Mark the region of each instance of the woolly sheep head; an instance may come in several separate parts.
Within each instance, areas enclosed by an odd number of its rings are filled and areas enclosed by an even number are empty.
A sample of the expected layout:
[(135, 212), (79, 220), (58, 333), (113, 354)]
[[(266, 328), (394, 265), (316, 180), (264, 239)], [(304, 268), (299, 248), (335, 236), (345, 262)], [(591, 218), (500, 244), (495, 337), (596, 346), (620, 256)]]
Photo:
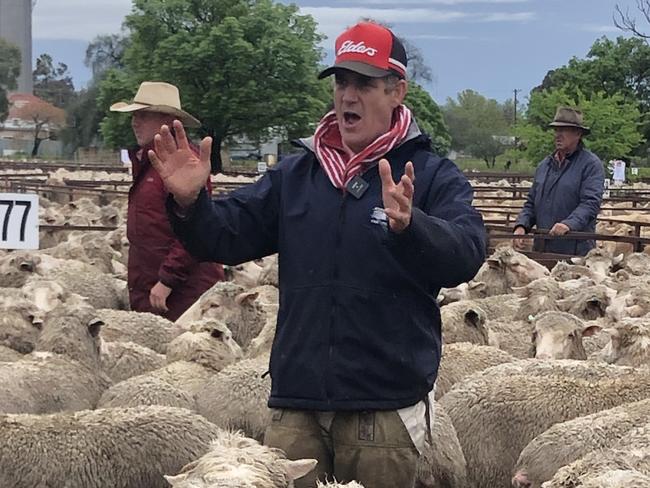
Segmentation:
[(504, 246), (497, 249), (486, 261), (479, 271), (475, 281), (484, 283), (490, 290), (489, 295), (493, 295), (510, 293), (513, 287), (518, 287), (523, 286), (535, 280), (550, 275), (548, 269), (521, 253), (517, 252), (512, 248), (508, 246)]
[(606, 330), (610, 335), (610, 341), (601, 352), (602, 359), (608, 363), (623, 366), (650, 367), (650, 328), (647, 320), (641, 319), (632, 319), (628, 318), (623, 320), (612, 328)]
[(582, 341), (583, 337), (591, 336), (600, 331), (602, 327), (594, 325), (585, 325), (579, 318), (564, 312), (551, 311), (543, 313), (536, 317), (532, 318), (533, 328), (530, 356), (539, 359), (586, 359), (586, 355)]
[(60, 305), (47, 315), (45, 326), (36, 343), (36, 350), (60, 354), (77, 361), (95, 370), (100, 370), (100, 353), (101, 343), (99, 335), (103, 323), (99, 318), (94, 308), (80, 300)]
[(44, 314), (30, 301), (26, 299), (10, 299), (10, 297), (4, 297), (4, 299), (0, 299), (0, 305), (2, 309), (2, 313), (0, 316), (0, 344), (24, 354), (32, 352), (42, 329), (44, 320), (43, 318)]
[(184, 467), (178, 475), (164, 477), (173, 488), (292, 488), (294, 480), (303, 477), (314, 469), (318, 461), (311, 459), (289, 461), (281, 450), (262, 445), (238, 432), (233, 433), (224, 431), (212, 442), (210, 451), (202, 457)]
[(584, 265), (602, 277), (606, 277), (608, 273), (623, 262), (624, 255), (620, 254), (616, 256), (612, 256), (610, 253), (603, 249), (598, 248), (594, 248), (584, 257), (571, 258), (572, 264)]
[(220, 321), (212, 319), (205, 319), (192, 324), (189, 331), (183, 333), (167, 345), (167, 363), (181, 360), (192, 361), (217, 371), (243, 357), (242, 349), (234, 340), (228, 327)]

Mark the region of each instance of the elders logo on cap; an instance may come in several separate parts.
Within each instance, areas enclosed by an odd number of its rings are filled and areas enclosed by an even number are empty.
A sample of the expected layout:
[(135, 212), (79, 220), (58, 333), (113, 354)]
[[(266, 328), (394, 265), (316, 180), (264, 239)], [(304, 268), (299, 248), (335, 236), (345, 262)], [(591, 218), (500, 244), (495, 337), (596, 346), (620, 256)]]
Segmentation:
[(336, 41), (336, 57), (334, 65), (326, 69), (318, 75), (320, 79), (335, 73), (336, 69), (347, 69), (373, 78), (384, 77), (392, 74), (405, 79), (407, 62), (405, 49), (402, 44), (389, 29), (378, 24), (367, 22), (362, 22), (352, 27), (339, 36)]

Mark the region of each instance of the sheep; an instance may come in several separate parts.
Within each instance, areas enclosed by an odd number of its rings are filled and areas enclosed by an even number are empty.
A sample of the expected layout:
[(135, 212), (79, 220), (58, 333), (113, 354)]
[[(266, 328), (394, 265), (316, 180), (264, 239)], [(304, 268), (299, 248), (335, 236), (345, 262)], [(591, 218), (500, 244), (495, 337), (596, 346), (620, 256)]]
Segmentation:
[(623, 268), (622, 269), (627, 271), (633, 275), (637, 276), (641, 276), (646, 274), (650, 268), (650, 258), (647, 254), (641, 253), (635, 253), (625, 256), (622, 264)]
[(218, 282), (208, 290), (185, 312), (175, 321), (178, 327), (187, 327), (191, 323), (205, 318), (222, 320), (231, 331), (234, 339), (243, 348), (247, 348), (252, 340), (259, 334), (267, 320), (267, 311), (257, 300), (259, 294), (255, 291), (245, 289), (241, 286), (230, 282)]
[(0, 362), (12, 362), (23, 358), (22, 354), (6, 346), (0, 345)]
[(110, 377), (113, 383), (117, 383), (133, 376), (136, 376), (161, 367), (166, 364), (166, 357), (146, 347), (130, 342), (107, 342), (102, 339), (101, 348), (101, 363), (103, 371)]
[(650, 286), (646, 286), (641, 287), (637, 287), (625, 292), (620, 292), (612, 302), (606, 311), (606, 317), (613, 321), (618, 321), (626, 317), (630, 317), (635, 318), (642, 317), (650, 313)]
[(592, 270), (601, 281), (607, 277), (610, 271), (622, 263), (624, 258), (623, 254), (613, 256), (605, 250), (599, 248), (591, 249), (585, 257), (575, 257), (570, 259), (573, 264), (583, 265)]
[(530, 351), (530, 339), (532, 331), (532, 327), (529, 321), (505, 320), (488, 320), (485, 325), (488, 332), (489, 339), (487, 345), (496, 347), (506, 352), (516, 358), (523, 359), (529, 357)]
[[(176, 405), (178, 400), (178, 390), (193, 399), (196, 395), (205, 390), (206, 383), (220, 370), (242, 357), (241, 349), (234, 341), (227, 327), (213, 320), (205, 320), (192, 326), (193, 330), (184, 333), (169, 344), (166, 360), (168, 365), (140, 375), (131, 377), (111, 387), (105, 394), (105, 398), (112, 398), (112, 405), (133, 405), (140, 398), (147, 404), (155, 400), (164, 405)], [(166, 384), (157, 391), (152, 391), (143, 396), (139, 393), (144, 382), (151, 388), (156, 388), (160, 381)], [(147, 384), (147, 379), (157, 380)]]
[(126, 409), (106, 409), (38, 416), (34, 415), (0, 415), (0, 486), (7, 487), (69, 486), (89, 488), (165, 488), (169, 486), (162, 475), (178, 472), (183, 466), (206, 453), (211, 440), (220, 434), (220, 430), (202, 417), (183, 409), (154, 406)]
[(485, 311), (473, 300), (464, 300), (444, 306), (440, 309), (442, 326), (442, 339), (444, 344), (459, 342), (467, 342), (484, 345), (488, 344), (488, 332), (485, 326), (487, 315)]
[(434, 413), (432, 425), (432, 444), (426, 443), (417, 465), (415, 488), (439, 488), (467, 486), (467, 464), (451, 420), (439, 404), (435, 403), (432, 409)]
[(514, 316), (515, 320), (527, 320), (529, 316), (548, 311), (556, 311), (560, 310), (557, 302), (564, 297), (564, 293), (559, 282), (550, 277), (546, 277), (535, 280), (523, 287), (513, 289), (522, 298), (517, 311)]
[(271, 421), (271, 411), (267, 406), (267, 402), (270, 395), (271, 381), (268, 375), (269, 355), (264, 355), (251, 359), (246, 359), (226, 367), (207, 381), (196, 397), (197, 411), (213, 423), (226, 429), (234, 429), (243, 431), (246, 435), (257, 440), (261, 440), (267, 427)]
[(474, 373), (497, 365), (516, 360), (517, 359), (506, 352), (494, 347), (461, 342), (448, 344), (443, 345), (442, 353), (442, 357), (436, 381), (435, 398), (439, 399), (455, 384)]
[(611, 470), (594, 477), (588, 477), (585, 481), (580, 484), (581, 488), (645, 488), (650, 486), (650, 475), (646, 475), (635, 470)]
[(504, 364), (479, 372), (454, 386), (440, 401), (452, 420), (467, 461), (469, 484), (478, 488), (507, 485), (519, 454), (531, 440), (554, 424), (633, 401), (641, 400), (650, 397), (650, 371), (579, 361), (564, 360), (554, 361), (530, 360)]
[(650, 399), (626, 404), (554, 425), (531, 441), (520, 454), (516, 466), (512, 484), (517, 488), (539, 488), (543, 482), (550, 480), (561, 467), (568, 465), (595, 450), (607, 448), (637, 426), (650, 422)]
[(195, 362), (219, 372), (226, 366), (241, 358), (243, 354), (239, 345), (235, 342), (229, 329), (220, 321), (213, 319), (205, 319), (198, 322), (193, 323), (190, 330), (177, 337), (168, 345), (166, 357), (168, 363), (181, 360)]
[(588, 486), (594, 486), (594, 479), (615, 471), (628, 471), (627, 479), (632, 475), (638, 480), (639, 475), (650, 476), (650, 423), (629, 432), (611, 448), (593, 451), (569, 465), (559, 469), (552, 479), (542, 484), (542, 488), (568, 488)]
[(364, 486), (355, 481), (347, 482), (349, 483), (327, 482), (324, 484), (319, 481), (317, 483), (317, 488), (364, 488)]
[(56, 268), (43, 275), (44, 277), (58, 281), (69, 292), (85, 297), (92, 306), (99, 309), (107, 309), (126, 310), (128, 307), (128, 303), (126, 282), (118, 279), (110, 275), (98, 272), (89, 265), (75, 268), (67, 266)]
[(606, 315), (606, 310), (611, 304), (616, 295), (615, 291), (603, 285), (597, 285), (581, 289), (577, 291), (558, 303), (559, 309), (586, 320), (593, 320)]
[(565, 312), (545, 312), (532, 319), (533, 329), (530, 356), (540, 359), (573, 359), (584, 360), (588, 358), (584, 348), (582, 339), (593, 335), (602, 330), (600, 326), (592, 324), (585, 324), (575, 316)]
[(26, 354), (32, 352), (43, 325), (43, 319), (36, 306), (31, 302), (24, 298), (8, 300), (6, 296), (4, 300), (0, 297), (0, 304), (3, 312), (0, 316), (0, 345), (10, 348), (20, 353)]
[(189, 395), (184, 391), (158, 378), (144, 375), (132, 378), (129, 382), (124, 381), (116, 384), (103, 393), (98, 403), (98, 408), (133, 407), (151, 405), (155, 405), (184, 408), (196, 411), (196, 403), (193, 397)]
[(614, 327), (607, 330), (610, 335), (610, 341), (604, 348), (599, 356), (603, 361), (621, 366), (650, 367), (650, 327), (647, 325), (649, 320), (639, 319), (624, 319), (623, 321), (614, 325)]
[(488, 296), (512, 293), (513, 287), (520, 287), (537, 279), (550, 275), (548, 269), (522, 254), (517, 252), (512, 247), (504, 246), (499, 248), (488, 258), (472, 281), (474, 283), (483, 283), (485, 290), (470, 287), (470, 297), (476, 297), (485, 292)]
[(241, 433), (222, 431), (211, 443), (209, 452), (202, 457), (184, 467), (179, 474), (164, 476), (173, 488), (234, 488), (245, 487), (272, 488), (286, 488), (293, 487), (293, 480), (303, 477), (314, 469), (318, 461), (311, 459), (289, 461), (281, 450), (262, 445), (257, 441), (244, 437)]
[(102, 309), (97, 310), (98, 315), (105, 324), (102, 331), (103, 340), (111, 342), (133, 342), (162, 354), (166, 353), (168, 343), (172, 341), (178, 334), (172, 322), (160, 316), (145, 312), (139, 312)]
[(99, 358), (99, 334), (101, 323), (95, 317), (94, 310), (90, 307), (77, 307), (73, 310), (58, 308), (50, 314), (45, 327), (38, 338), (34, 353), (18, 361), (7, 363), (0, 363), (0, 412), (9, 413), (47, 413), (66, 410), (81, 410), (95, 407), (102, 393), (110, 385), (110, 380), (100, 371)]
[(558, 261), (551, 271), (551, 277), (556, 280), (562, 282), (578, 279), (586, 278), (592, 281), (602, 281), (602, 276), (597, 275), (593, 270), (583, 265), (571, 264), (564, 261)]

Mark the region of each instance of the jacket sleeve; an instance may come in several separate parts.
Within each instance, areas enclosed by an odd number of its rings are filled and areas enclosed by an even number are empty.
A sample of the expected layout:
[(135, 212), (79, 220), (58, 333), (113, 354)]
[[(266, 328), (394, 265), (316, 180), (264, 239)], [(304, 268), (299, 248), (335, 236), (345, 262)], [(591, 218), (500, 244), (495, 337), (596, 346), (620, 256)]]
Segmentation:
[[(158, 271), (159, 281), (170, 288), (174, 289), (185, 283), (191, 273), (198, 262), (183, 246), (179, 240), (175, 238), (165, 258), (161, 264)], [(209, 195), (213, 192), (210, 179), (206, 183), (206, 189)]]
[(481, 214), (472, 207), (473, 192), (470, 184), (454, 163), (446, 159), (441, 161), (440, 166), (432, 181), (425, 204), (422, 209), (413, 207), (411, 225), (400, 234), (390, 233), (388, 243), (399, 260), (414, 273), (424, 275), (438, 286), (453, 287), (471, 280), (476, 274), (486, 257), (486, 233)]
[(535, 175), (532, 186), (529, 190), (526, 201), (515, 222), (515, 228), (521, 226), (525, 228), (526, 232), (529, 232), (536, 224), (535, 207), (534, 203), (538, 189), (539, 183), (537, 176), (542, 165), (541, 164)]
[(585, 167), (580, 184), (580, 203), (570, 215), (562, 221), (572, 231), (583, 231), (591, 221), (596, 218), (600, 210), (604, 185), (604, 169), (602, 164), (598, 158), (595, 158)]
[(192, 256), (199, 261), (212, 261), (230, 265), (234, 265), (263, 257), (277, 252), (278, 242), (278, 228), (280, 171), (279, 166), (270, 170), (256, 182), (230, 193), (227, 197), (211, 200), (206, 189), (202, 190), (196, 202), (184, 217), (179, 217), (176, 205), (171, 194), (167, 200), (167, 210), (172, 227), (179, 240)]

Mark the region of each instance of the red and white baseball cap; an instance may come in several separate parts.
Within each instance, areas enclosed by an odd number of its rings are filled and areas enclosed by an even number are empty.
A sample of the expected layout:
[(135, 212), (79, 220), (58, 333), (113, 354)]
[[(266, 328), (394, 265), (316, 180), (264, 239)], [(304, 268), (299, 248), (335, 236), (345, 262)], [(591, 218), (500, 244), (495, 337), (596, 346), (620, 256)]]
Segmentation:
[(335, 63), (319, 74), (319, 79), (329, 76), (335, 73), (337, 69), (347, 69), (369, 77), (378, 78), (393, 74), (406, 79), (407, 57), (404, 47), (398, 38), (387, 28), (378, 24), (369, 22), (361, 22), (348, 29), (337, 38), (335, 46), (336, 51)]

